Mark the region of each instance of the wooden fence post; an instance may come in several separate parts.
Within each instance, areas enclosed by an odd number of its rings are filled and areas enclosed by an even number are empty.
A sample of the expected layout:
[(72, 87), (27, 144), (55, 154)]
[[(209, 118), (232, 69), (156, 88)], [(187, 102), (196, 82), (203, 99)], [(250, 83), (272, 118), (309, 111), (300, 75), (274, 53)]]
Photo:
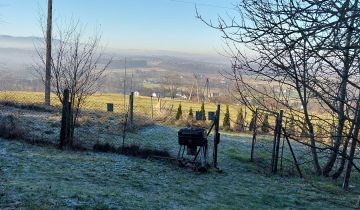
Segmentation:
[(151, 117), (153, 120), (153, 96), (151, 96)]
[(276, 147), (276, 143), (278, 128), (279, 124), (278, 122), (279, 116), (279, 112), (276, 116), (275, 124), (274, 133), (273, 145), (272, 152), (271, 168), (271, 171), (273, 174), (274, 170), (275, 154)]
[(129, 128), (131, 129), (133, 126), (133, 121), (134, 105), (134, 92), (131, 92), (129, 100)]
[[(283, 158), (284, 150), (285, 138), (286, 132), (284, 132), (284, 134), (282, 140), (281, 154), (280, 163), (280, 173), (283, 174)], [(286, 131), (287, 127), (287, 122), (288, 122), (286, 119), (285, 123), (285, 127), (282, 127), (283, 130)]]
[(66, 146), (68, 140), (69, 132), (69, 111), (69, 90), (67, 89), (65, 89), (63, 94), (63, 98), (62, 117), (61, 122), (60, 141), (60, 147)]
[(217, 168), (217, 157), (218, 149), (218, 145), (220, 141), (219, 125), (220, 117), (220, 104), (217, 105), (216, 118), (214, 124), (215, 129), (214, 144), (214, 167)]
[(256, 142), (257, 128), (257, 121), (258, 113), (258, 109), (256, 108), (255, 114), (253, 133), (252, 143), (251, 152), (251, 159), (249, 160), (253, 161), (254, 151), (254, 147)]
[(74, 126), (73, 111), (71, 107), (72, 107), (72, 103), (70, 102), (68, 103), (67, 116), (68, 114), (67, 119), (67, 130), (68, 128), (67, 135), (67, 144), (68, 146), (72, 146), (73, 144)]
[(279, 152), (281, 138), (282, 128), (282, 122), (283, 114), (283, 110), (280, 110), (280, 112), (278, 122), (279, 123), (277, 131), (276, 142), (276, 150), (274, 164), (274, 173), (277, 173), (278, 166)]

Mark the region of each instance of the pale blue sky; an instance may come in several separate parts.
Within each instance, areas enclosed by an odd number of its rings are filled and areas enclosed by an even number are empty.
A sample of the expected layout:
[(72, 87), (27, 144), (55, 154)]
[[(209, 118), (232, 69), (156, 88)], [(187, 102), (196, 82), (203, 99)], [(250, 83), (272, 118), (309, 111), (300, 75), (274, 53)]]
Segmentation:
[[(53, 0), (54, 17), (54, 21), (72, 18), (78, 19), (83, 23), (87, 25), (87, 29), (93, 29), (101, 27), (103, 43), (109, 47), (123, 49), (160, 50), (167, 50), (194, 53), (199, 53), (214, 54), (222, 49), (223, 43), (220, 37), (221, 33), (206, 26), (195, 18), (195, 4), (197, 4), (198, 9), (202, 16), (211, 19), (216, 20), (217, 15), (225, 15), (234, 13), (233, 7), (237, 0)], [(47, 0), (0, 0), (0, 34), (19, 36), (41, 36), (41, 32), (38, 19), (41, 9), (46, 11), (47, 7)]]

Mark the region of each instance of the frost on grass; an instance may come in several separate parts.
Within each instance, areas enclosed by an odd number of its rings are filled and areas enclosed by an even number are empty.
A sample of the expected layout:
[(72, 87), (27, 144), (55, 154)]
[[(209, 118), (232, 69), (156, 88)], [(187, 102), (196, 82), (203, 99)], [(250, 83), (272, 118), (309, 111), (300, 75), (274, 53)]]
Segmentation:
[[(341, 208), (357, 199), (356, 195), (349, 193), (343, 193), (340, 188), (336, 193), (319, 193), (318, 189), (298, 178), (282, 178), (278, 176), (264, 176), (249, 169), (251, 163), (245, 162), (246, 156), (242, 157), (249, 148), (248, 139), (239, 141), (234, 137), (223, 136), (220, 148), (220, 167), (225, 171), (221, 173), (212, 172), (200, 175), (188, 169), (179, 168), (175, 165), (159, 161), (149, 160), (105, 153), (61, 151), (53, 148), (40, 147), (23, 143), (4, 140), (0, 140), (0, 191), (0, 208), (80, 208), (101, 206), (102, 208), (147, 209), (204, 209), (208, 208), (227, 209), (234, 209), (244, 207), (252, 209), (265, 209), (294, 208), (305, 207), (309, 209), (317, 209), (325, 207), (329, 209)], [(141, 136), (149, 144), (159, 145), (159, 141), (168, 147), (177, 150), (176, 129), (158, 126), (153, 128), (148, 128), (137, 133), (137, 138)], [(238, 152), (239, 159), (232, 158), (228, 154), (231, 149)], [(340, 197), (336, 194), (341, 193), (344, 195)], [(160, 130), (164, 133), (155, 132)]]
[[(212, 172), (200, 175), (187, 168), (180, 168), (176, 165), (158, 160), (143, 159), (107, 153), (63, 151), (50, 147), (41, 147), (20, 142), (0, 139), (0, 209), (6, 208), (13, 209), (17, 208), (34, 209), (71, 208), (69, 209), (84, 208), (160, 209), (237, 209), (241, 208), (256, 209), (293, 209), (297, 208), (318, 209), (334, 209), (354, 207), (357, 200), (357, 195), (351, 192), (343, 192), (338, 183), (332, 183), (327, 180), (317, 180), (307, 181), (296, 177), (286, 178), (278, 176), (269, 176), (257, 172), (258, 168), (255, 164), (249, 162), (249, 155), (251, 138), (244, 136), (232, 136), (223, 134), (219, 147), (219, 163), (223, 173)], [(134, 143), (155, 149), (167, 149), (174, 157), (178, 151), (177, 134), (177, 128), (156, 125), (127, 134), (125, 144), (130, 145)], [(80, 126), (78, 131), (82, 140), (91, 146), (97, 141), (118, 146), (122, 145), (122, 135), (116, 132), (115, 128), (97, 125), (95, 117)], [(17, 110), (10, 110), (20, 115), (33, 131), (43, 135), (47, 138), (58, 135), (57, 128), (58, 115), (51, 113), (45, 113), (39, 116), (31, 112), (25, 112)], [(54, 131), (47, 134), (43, 131), (48, 129)]]

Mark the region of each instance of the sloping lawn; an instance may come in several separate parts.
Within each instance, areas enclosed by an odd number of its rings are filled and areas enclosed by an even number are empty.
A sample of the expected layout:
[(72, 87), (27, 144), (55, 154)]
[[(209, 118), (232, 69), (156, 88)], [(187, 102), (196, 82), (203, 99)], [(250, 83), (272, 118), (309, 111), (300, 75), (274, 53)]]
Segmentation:
[[(283, 177), (258, 173), (258, 166), (248, 161), (249, 157), (250, 137), (245, 137), (223, 135), (220, 146), (219, 163), (223, 172), (219, 173), (213, 170), (205, 174), (197, 173), (188, 168), (180, 168), (171, 161), (135, 158), (114, 154), (87, 152), (63, 151), (50, 147), (41, 147), (19, 142), (0, 139), (0, 208), (50, 209), (54, 208), (79, 209), (199, 209), (341, 209), (354, 207), (358, 197), (356, 193), (342, 191), (339, 183), (333, 183), (326, 179), (306, 180), (295, 177)], [(175, 155), (177, 150), (176, 128), (161, 126), (152, 126), (141, 130), (135, 134), (129, 134), (126, 144), (137, 142), (143, 146), (165, 148)], [(109, 138), (101, 141), (108, 141), (113, 144), (120, 145), (120, 138), (113, 139)], [(358, 187), (359, 183), (351, 183)]]

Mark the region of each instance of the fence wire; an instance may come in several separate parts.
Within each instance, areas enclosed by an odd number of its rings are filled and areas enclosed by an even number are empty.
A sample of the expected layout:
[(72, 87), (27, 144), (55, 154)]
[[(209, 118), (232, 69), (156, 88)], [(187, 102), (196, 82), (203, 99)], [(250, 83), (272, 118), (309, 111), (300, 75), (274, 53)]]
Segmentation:
[[(90, 148), (97, 142), (121, 145), (123, 140), (123, 132), (125, 117), (129, 110), (129, 98), (127, 95), (124, 100), (123, 95), (107, 94), (103, 94), (100, 101), (96, 97), (85, 101), (83, 105), (78, 124), (75, 132), (76, 140)], [(40, 139), (55, 143), (57, 143), (58, 136), (60, 128), (60, 112), (61, 108), (56, 96), (52, 95), (53, 108), (49, 108), (41, 105), (43, 98), (43, 93), (21, 92), (0, 92), (0, 104), (6, 105), (10, 108), (3, 108), (2, 115), (14, 115), (17, 119), (18, 124), (26, 129), (27, 139)], [(304, 133), (301, 123), (291, 126), (287, 118), (283, 123), (283, 127), (291, 137), (287, 140), (282, 133), (279, 144), (278, 172), (285, 176), (298, 175), (297, 166), (300, 168), (304, 175), (314, 171), (311, 147), (308, 146), (308, 137)], [(166, 100), (155, 98), (135, 96), (133, 109), (135, 129), (146, 127), (157, 122), (176, 122), (176, 116), (178, 105), (182, 102), (178, 101), (170, 102)], [(273, 113), (259, 112), (256, 124), (256, 140), (254, 146), (253, 161), (261, 166), (260, 168), (266, 173), (272, 173), (272, 167), (274, 144), (274, 133), (276, 126), (276, 115)], [(148, 140), (144, 141), (143, 134), (137, 136), (136, 132), (127, 132), (126, 137), (126, 143), (137, 143), (142, 146), (160, 147), (172, 151), (177, 150), (177, 143), (173, 135), (174, 131), (168, 133), (159, 126), (142, 129), (141, 132), (150, 132), (152, 137), (155, 136), (154, 140)], [(327, 120), (321, 121), (316, 123), (315, 133), (316, 137), (320, 142), (316, 142), (319, 148), (331, 148), (333, 145), (331, 133), (333, 128), (332, 123)], [(331, 151), (331, 149), (317, 149), (320, 164), (324, 166)], [(241, 132), (250, 132), (254, 131), (253, 123), (245, 118), (245, 122), (242, 128)], [(182, 126), (188, 117), (188, 108), (182, 110), (183, 117)], [(12, 108), (24, 108), (37, 111), (28, 113), (19, 111)], [(338, 168), (343, 158), (339, 154), (334, 167)], [(113, 104), (113, 112), (107, 112), (107, 103)], [(221, 114), (221, 121), (225, 115), (224, 105)], [(360, 157), (356, 156), (356, 163), (360, 166)], [(163, 139), (172, 139), (171, 142), (161, 141)], [(297, 165), (294, 161), (294, 155), (297, 161)], [(197, 110), (193, 110), (194, 117)], [(293, 151), (291, 153), (290, 145)]]

